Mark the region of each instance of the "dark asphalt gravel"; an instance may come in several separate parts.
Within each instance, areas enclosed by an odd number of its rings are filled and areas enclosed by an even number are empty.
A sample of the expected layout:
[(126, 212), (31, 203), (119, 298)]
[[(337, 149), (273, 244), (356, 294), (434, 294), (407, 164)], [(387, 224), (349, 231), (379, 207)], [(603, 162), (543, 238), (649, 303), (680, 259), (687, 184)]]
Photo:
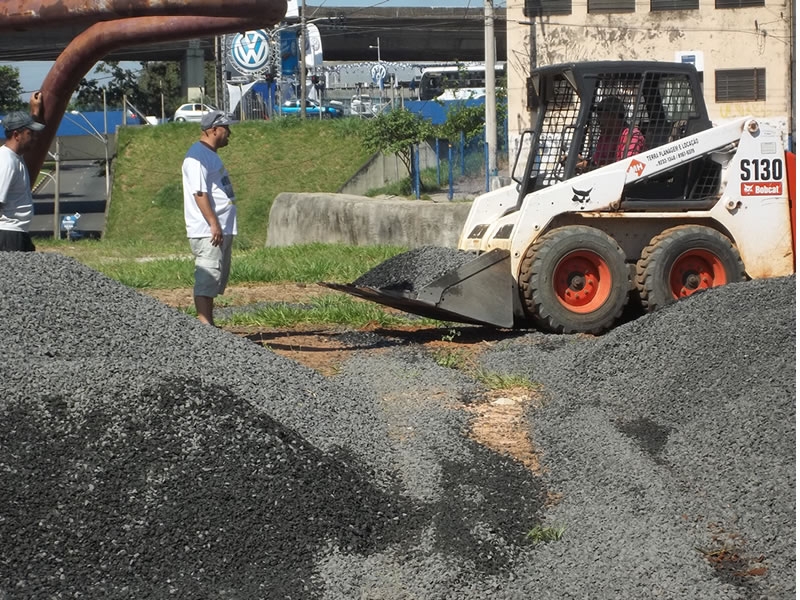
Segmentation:
[[(0, 405), (0, 598), (318, 598), (327, 599), (616, 598), (779, 599), (795, 597), (795, 277), (745, 283), (706, 292), (619, 327), (602, 337), (513, 334), (481, 355), (483, 368), (524, 375), (544, 385), (544, 403), (527, 415), (546, 472), (541, 477), (467, 439), (468, 414), (457, 407), (475, 400), (482, 388), (469, 375), (440, 367), (421, 348), (398, 341), (381, 355), (358, 355), (332, 380), (223, 331), (208, 328), (61, 255), (0, 254), (0, 331), (5, 342), (0, 369), (4, 392)], [(524, 535), (535, 525), (566, 527), (562, 540), (533, 546)]]

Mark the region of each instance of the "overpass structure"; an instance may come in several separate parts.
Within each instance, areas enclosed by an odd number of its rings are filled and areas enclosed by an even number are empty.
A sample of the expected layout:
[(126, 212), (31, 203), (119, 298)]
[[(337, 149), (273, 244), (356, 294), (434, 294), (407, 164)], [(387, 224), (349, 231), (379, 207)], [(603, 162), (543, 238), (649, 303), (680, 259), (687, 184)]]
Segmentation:
[[(481, 61), (484, 57), (484, 8), (348, 7), (320, 7), (306, 6), (307, 22), (313, 22), (321, 33), (324, 61), (361, 61), (374, 60), (376, 39), (380, 37), (381, 59), (387, 61), (423, 62), (434, 61)], [(67, 25), (36, 29), (4, 32), (0, 39), (0, 56), (4, 61), (55, 60), (68, 43), (87, 27)], [(119, 48), (106, 56), (104, 60), (137, 61), (183, 61), (189, 56), (214, 61), (217, 51), (214, 37)], [(505, 8), (496, 8), (495, 15), (496, 60), (506, 61)]]

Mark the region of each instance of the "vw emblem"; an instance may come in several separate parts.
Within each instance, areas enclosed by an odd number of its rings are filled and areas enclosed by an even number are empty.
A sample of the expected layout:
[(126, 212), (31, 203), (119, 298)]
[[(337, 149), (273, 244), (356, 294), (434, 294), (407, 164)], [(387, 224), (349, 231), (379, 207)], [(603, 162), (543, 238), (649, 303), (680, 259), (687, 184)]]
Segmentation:
[(269, 36), (265, 30), (254, 30), (236, 34), (231, 44), (231, 60), (235, 69), (244, 74), (254, 74), (263, 71), (268, 67), (270, 56), (270, 41)]
[(371, 69), (371, 74), (373, 81), (377, 82), (384, 79), (387, 73), (386, 68), (383, 64), (377, 62)]

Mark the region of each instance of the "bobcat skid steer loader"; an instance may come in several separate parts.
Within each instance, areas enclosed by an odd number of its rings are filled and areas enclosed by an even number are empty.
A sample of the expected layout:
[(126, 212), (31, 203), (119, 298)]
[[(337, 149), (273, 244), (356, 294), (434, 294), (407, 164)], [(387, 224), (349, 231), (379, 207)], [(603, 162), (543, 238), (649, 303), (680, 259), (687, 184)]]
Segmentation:
[[(648, 312), (700, 290), (746, 279), (781, 276), (795, 272), (794, 155), (785, 151), (780, 132), (750, 117), (711, 127), (696, 70), (690, 64), (645, 62), (591, 62), (547, 66), (536, 69), (526, 84), (533, 129), (523, 132), (512, 174), (515, 184), (476, 197), (463, 228), (457, 249), (474, 253), (476, 258), (415, 291), (333, 284), (329, 287), (406, 311), (450, 321), (485, 324), (503, 328), (532, 326), (555, 333), (600, 333), (613, 326), (632, 297)], [(617, 106), (626, 137), (614, 145), (610, 164), (583, 167), (603, 146), (598, 108), (604, 103)]]

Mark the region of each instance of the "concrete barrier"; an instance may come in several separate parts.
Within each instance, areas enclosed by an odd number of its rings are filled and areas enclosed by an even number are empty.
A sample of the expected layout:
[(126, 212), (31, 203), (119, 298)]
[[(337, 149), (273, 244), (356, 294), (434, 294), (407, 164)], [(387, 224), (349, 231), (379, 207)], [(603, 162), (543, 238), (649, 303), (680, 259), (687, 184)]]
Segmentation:
[[(337, 192), (347, 194), (362, 195), (372, 190), (381, 188), (392, 182), (408, 178), (409, 174), (405, 165), (396, 154), (385, 155), (378, 152), (357, 171)], [(428, 144), (419, 144), (419, 167), (422, 172), (428, 168), (436, 168), (437, 162), (436, 154)]]
[(411, 248), (426, 246), (456, 247), (460, 233), (471, 206), (471, 202), (437, 202), (388, 198), (373, 198), (344, 194), (302, 193), (281, 193), (274, 200), (270, 211), (266, 245), (275, 247), (318, 242), (351, 245), (393, 245)]

